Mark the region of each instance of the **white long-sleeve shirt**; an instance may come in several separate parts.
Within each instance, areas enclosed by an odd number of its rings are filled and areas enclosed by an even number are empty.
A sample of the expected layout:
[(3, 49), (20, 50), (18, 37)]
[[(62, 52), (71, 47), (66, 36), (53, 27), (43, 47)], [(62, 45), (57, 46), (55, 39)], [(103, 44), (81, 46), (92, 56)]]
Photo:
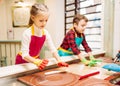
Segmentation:
[[(25, 56), (30, 56), (29, 53), (29, 47), (31, 39), (31, 37), (32, 33), (31, 28), (26, 29), (23, 33), (22, 40), (22, 45), (21, 50), (23, 59)], [(46, 29), (44, 29), (44, 33), (46, 36), (46, 40), (45, 41), (48, 47), (51, 52), (52, 53), (56, 51), (57, 51), (52, 41), (51, 37), (49, 33)], [(40, 37), (42, 36), (42, 29), (37, 28), (34, 24), (34, 35)]]

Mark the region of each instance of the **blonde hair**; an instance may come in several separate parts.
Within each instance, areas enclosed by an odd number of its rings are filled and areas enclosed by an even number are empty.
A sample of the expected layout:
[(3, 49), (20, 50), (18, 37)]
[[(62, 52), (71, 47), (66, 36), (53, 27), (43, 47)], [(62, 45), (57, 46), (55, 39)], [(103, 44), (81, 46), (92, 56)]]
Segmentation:
[[(49, 12), (49, 11), (48, 7), (44, 4), (40, 3), (36, 3), (31, 7), (30, 14), (31, 16), (35, 16), (40, 13)], [(30, 26), (34, 23), (30, 17), (29, 23), (29, 27)]]

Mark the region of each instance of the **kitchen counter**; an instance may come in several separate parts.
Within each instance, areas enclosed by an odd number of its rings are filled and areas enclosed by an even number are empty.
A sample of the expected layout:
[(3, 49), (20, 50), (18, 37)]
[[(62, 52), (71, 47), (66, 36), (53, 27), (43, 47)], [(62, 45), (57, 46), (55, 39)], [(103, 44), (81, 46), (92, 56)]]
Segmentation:
[[(57, 67), (55, 63), (56, 63), (56, 61), (53, 57), (53, 59), (49, 59), (51, 60), (45, 70), (49, 70), (47, 69), (51, 70), (51, 68), (55, 68), (57, 70), (64, 70), (75, 74), (82, 75), (97, 71), (100, 71), (100, 74), (93, 76), (91, 76), (96, 78), (103, 79), (104, 79), (109, 76), (113, 74), (114, 73), (116, 72), (106, 70), (101, 67), (107, 63), (102, 62), (98, 64), (94, 67), (85, 66), (85, 65), (80, 62), (77, 61), (79, 61), (75, 56), (73, 60), (73, 58), (69, 57), (68, 58), (64, 57), (61, 59), (66, 62), (70, 62), (71, 63), (68, 68), (64, 67), (58, 68)], [(0, 68), (1, 72), (0, 70), (0, 85), (7, 86), (26, 86), (26, 85), (18, 81), (17, 80), (18, 77), (23, 76), (30, 74), (31, 74), (35, 73), (39, 71), (40, 72), (35, 65), (30, 63), (25, 63), (27, 64), (14, 65)], [(72, 61), (70, 60), (72, 59)]]
[[(100, 79), (104, 79), (113, 74), (114, 73), (116, 72), (106, 70), (102, 68), (101, 67), (105, 64), (107, 63), (101, 63), (94, 67), (85, 66), (85, 65), (80, 62), (79, 63), (75, 63), (70, 65), (69, 66), (68, 68), (64, 67), (59, 68), (55, 68), (55, 70), (64, 70), (78, 75), (82, 75), (94, 72), (99, 71), (100, 71), (100, 74), (98, 74), (91, 77), (94, 77)], [(0, 85), (9, 86), (27, 86), (21, 82), (17, 81), (17, 77), (18, 77), (20, 76), (14, 77), (15, 76), (11, 77), (8, 77), (0, 79)]]

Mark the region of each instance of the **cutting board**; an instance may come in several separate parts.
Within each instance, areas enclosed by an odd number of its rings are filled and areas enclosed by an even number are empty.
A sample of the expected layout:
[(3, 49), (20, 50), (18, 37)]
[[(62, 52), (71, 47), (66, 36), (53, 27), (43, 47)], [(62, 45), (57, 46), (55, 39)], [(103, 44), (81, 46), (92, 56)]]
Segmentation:
[(80, 75), (77, 75), (69, 72), (59, 73), (45, 75), (45, 72), (39, 72), (37, 73), (36, 73), (20, 77), (17, 79), (20, 81), (23, 83), (24, 83), (30, 86), (115, 86), (113, 85), (106, 80), (103, 80), (91, 77), (80, 80), (79, 81)]

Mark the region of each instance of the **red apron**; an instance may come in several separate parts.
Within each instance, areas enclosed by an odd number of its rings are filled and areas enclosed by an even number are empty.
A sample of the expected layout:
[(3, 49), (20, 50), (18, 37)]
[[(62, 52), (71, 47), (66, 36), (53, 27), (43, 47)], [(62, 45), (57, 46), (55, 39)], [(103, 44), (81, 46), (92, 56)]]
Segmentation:
[[(29, 47), (29, 55), (34, 58), (39, 58), (40, 51), (43, 45), (46, 38), (46, 36), (44, 34), (44, 30), (42, 30), (42, 37), (40, 37), (34, 36), (34, 27), (33, 26), (29, 27), (31, 28), (32, 36), (31, 37), (31, 41)], [(22, 57), (22, 52), (18, 53), (16, 57), (16, 61), (15, 64), (27, 63), (27, 61), (25, 61)]]

